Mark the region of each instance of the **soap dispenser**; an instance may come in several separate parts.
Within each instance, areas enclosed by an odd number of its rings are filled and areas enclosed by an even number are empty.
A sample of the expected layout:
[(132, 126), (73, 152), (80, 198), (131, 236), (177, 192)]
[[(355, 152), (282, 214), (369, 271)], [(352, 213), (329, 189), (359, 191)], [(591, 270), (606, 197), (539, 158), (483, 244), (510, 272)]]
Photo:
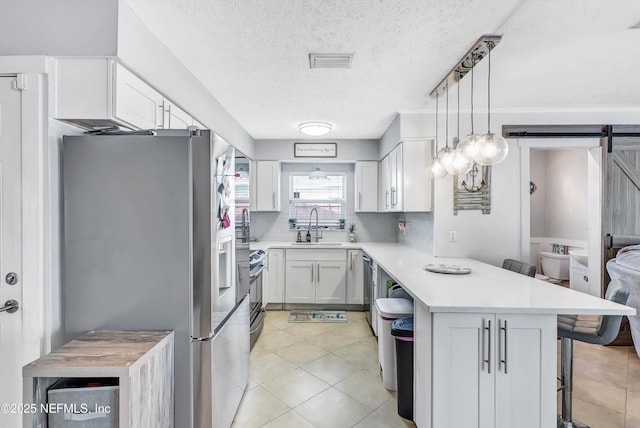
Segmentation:
[(298, 229), (297, 234), (296, 242), (300, 243), (301, 241), (302, 243), (302, 239), (300, 229)]
[(306, 237), (306, 242), (310, 243), (311, 241), (311, 237), (310, 230), (307, 230)]

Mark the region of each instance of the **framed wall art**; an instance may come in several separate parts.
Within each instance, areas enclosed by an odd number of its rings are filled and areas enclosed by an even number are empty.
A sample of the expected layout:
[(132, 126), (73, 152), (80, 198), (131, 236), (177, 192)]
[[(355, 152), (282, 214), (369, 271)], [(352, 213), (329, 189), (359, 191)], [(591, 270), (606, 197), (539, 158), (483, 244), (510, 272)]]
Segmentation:
[(294, 143), (294, 157), (299, 158), (337, 158), (337, 142), (323, 142), (303, 143)]

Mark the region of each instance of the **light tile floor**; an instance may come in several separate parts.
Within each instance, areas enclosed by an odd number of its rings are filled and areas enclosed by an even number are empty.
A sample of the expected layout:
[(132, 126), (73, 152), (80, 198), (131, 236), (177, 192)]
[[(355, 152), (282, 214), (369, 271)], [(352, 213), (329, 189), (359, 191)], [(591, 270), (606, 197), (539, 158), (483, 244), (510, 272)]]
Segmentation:
[(397, 428), (416, 427), (413, 423), (398, 416), (395, 394), (385, 389), (382, 384), (379, 372), (377, 353), (377, 342), (361, 312), (348, 312), (348, 323), (288, 323), (288, 311), (268, 311), (264, 329), (251, 353), (251, 379), (233, 424), (233, 428), (303, 428), (307, 427), (330, 428)]
[[(592, 345), (574, 341), (574, 376), (573, 409), (574, 418), (587, 424), (594, 428), (640, 428), (640, 360), (633, 347), (607, 346)], [(560, 400), (558, 396), (558, 407), (560, 410)], [(560, 347), (558, 342), (558, 355)]]
[[(317, 323), (288, 323), (288, 311), (268, 311), (263, 332), (251, 353), (251, 378), (233, 425), (238, 428), (294, 428), (317, 427), (397, 428), (416, 427), (413, 423), (397, 416), (395, 394), (383, 388), (379, 373), (377, 358), (377, 343), (361, 312), (348, 312), (348, 323), (321, 324)], [(574, 417), (589, 424), (593, 428), (640, 428), (640, 360), (632, 347), (606, 347), (575, 342), (574, 349)]]

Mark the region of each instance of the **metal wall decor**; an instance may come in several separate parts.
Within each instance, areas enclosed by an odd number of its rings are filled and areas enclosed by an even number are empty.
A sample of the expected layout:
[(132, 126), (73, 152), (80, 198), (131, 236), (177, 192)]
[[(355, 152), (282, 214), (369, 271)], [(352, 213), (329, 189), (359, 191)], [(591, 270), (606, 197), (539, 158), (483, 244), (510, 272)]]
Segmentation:
[(491, 166), (484, 166), (474, 163), (470, 171), (466, 174), (453, 176), (454, 190), (453, 207), (454, 215), (457, 215), (459, 210), (481, 210), (483, 214), (490, 214), (491, 208)]

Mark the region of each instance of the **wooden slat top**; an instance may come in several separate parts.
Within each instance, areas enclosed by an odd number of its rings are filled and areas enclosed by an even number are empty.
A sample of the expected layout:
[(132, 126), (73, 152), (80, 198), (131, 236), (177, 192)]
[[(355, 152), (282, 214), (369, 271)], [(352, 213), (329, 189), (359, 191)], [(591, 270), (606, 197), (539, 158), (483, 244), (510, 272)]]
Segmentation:
[(92, 331), (71, 341), (47, 355), (24, 366), (23, 374), (37, 376), (44, 371), (59, 369), (63, 370), (74, 369), (84, 369), (90, 371), (94, 369), (127, 369), (165, 339), (172, 335), (173, 331)]

